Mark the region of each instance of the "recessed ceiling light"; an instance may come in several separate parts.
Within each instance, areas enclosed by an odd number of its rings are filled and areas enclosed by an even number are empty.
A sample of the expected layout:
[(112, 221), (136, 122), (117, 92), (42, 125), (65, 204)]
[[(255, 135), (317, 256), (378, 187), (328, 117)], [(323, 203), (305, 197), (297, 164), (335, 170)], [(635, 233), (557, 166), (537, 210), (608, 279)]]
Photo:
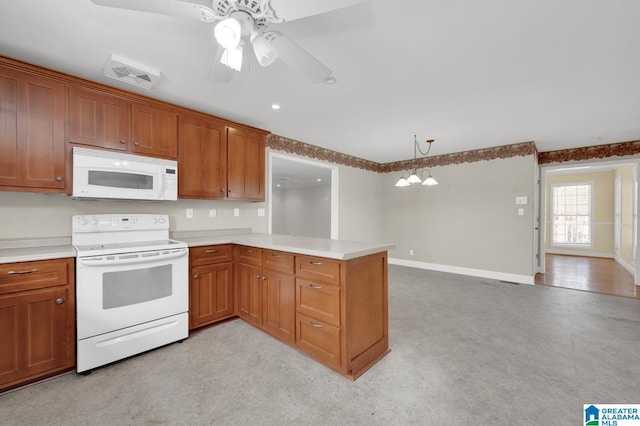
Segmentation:
[(329, 76), (323, 80), (323, 83), (329, 85), (335, 84), (337, 80), (336, 79), (334, 76)]
[(275, 104), (275, 103), (271, 105), (271, 108), (274, 110), (279, 110), (281, 108), (279, 104)]
[(323, 180), (321, 178), (317, 178), (317, 182), (321, 182)]

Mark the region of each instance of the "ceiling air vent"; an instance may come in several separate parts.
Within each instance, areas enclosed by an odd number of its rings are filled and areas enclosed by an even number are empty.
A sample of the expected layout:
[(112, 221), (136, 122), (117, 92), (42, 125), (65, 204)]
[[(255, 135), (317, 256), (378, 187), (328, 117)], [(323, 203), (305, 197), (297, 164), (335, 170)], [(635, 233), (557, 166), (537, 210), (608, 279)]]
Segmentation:
[(157, 82), (160, 77), (160, 72), (131, 60), (112, 54), (104, 67), (104, 75), (111, 78), (133, 85), (147, 89), (149, 89)]

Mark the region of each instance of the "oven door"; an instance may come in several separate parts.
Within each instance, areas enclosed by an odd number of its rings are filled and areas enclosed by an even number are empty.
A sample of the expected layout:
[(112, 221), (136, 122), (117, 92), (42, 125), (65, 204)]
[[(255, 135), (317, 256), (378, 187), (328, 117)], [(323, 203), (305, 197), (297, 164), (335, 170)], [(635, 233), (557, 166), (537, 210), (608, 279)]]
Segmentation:
[(188, 248), (171, 249), (110, 255), (77, 257), (76, 271), (77, 339), (83, 339), (132, 326), (182, 313), (188, 312)]

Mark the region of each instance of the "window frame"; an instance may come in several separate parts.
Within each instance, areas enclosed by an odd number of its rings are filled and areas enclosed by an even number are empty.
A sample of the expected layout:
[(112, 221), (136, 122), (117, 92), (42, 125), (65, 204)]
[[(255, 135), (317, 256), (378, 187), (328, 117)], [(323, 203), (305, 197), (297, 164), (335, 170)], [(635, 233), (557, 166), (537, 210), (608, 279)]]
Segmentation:
[[(589, 249), (593, 248), (593, 244), (594, 206), (594, 189), (595, 187), (594, 182), (564, 182), (562, 183), (557, 183), (551, 184), (550, 203), (550, 219), (551, 217), (549, 233), (551, 246), (561, 248), (578, 248)], [(589, 244), (579, 243), (563, 243), (555, 242), (553, 229), (554, 221), (556, 216), (555, 211), (555, 204), (554, 189), (560, 187), (575, 187), (578, 186), (589, 186)]]

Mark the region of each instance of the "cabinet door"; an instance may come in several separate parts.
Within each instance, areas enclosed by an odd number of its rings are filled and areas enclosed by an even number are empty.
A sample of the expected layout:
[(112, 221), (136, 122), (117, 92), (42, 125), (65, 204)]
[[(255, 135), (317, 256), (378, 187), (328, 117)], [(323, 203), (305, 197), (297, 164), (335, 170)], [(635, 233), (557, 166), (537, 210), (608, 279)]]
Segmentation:
[(164, 108), (159, 105), (155, 106), (133, 103), (132, 108), (132, 135), (133, 145), (131, 149), (135, 153), (146, 155), (173, 159), (177, 159), (178, 145), (178, 115), (175, 111)]
[(69, 110), (68, 114), (69, 136), (69, 142), (86, 145), (127, 151), (130, 138), (130, 103), (123, 99), (100, 92), (75, 86), (69, 86)]
[(182, 198), (224, 198), (226, 194), (226, 136), (224, 124), (216, 120), (195, 114), (180, 114), (179, 132), (178, 169), (179, 174), (178, 183), (178, 196)]
[(67, 287), (53, 287), (44, 289), (17, 293), (0, 296), (0, 334), (2, 341), (0, 348), (0, 387), (22, 380), (27, 380), (40, 374), (65, 367), (67, 344), (74, 337), (67, 334), (66, 324), (67, 306), (73, 299), (67, 300)]
[(264, 184), (265, 178), (264, 159), (265, 143), (263, 134), (243, 129), (227, 127), (227, 146), (228, 170), (227, 197), (235, 199), (241, 199), (255, 201), (264, 201)]
[(0, 185), (18, 187), (48, 189), (58, 192), (66, 188), (65, 165), (65, 85), (57, 81), (8, 68), (0, 67)]
[(243, 264), (237, 264), (236, 272), (236, 276), (238, 288), (238, 313), (240, 317), (257, 326), (262, 328), (263, 314), (263, 281), (260, 267)]
[(233, 289), (232, 272), (233, 268), (232, 263), (228, 263), (216, 264), (193, 267), (190, 283), (190, 328), (192, 329), (233, 315)]
[(263, 326), (266, 331), (283, 341), (293, 344), (295, 340), (295, 311), (294, 292), (295, 292), (293, 276), (287, 274), (266, 270), (264, 271), (265, 283), (263, 293), (264, 300), (263, 307)]

